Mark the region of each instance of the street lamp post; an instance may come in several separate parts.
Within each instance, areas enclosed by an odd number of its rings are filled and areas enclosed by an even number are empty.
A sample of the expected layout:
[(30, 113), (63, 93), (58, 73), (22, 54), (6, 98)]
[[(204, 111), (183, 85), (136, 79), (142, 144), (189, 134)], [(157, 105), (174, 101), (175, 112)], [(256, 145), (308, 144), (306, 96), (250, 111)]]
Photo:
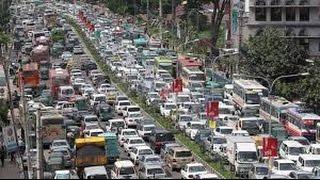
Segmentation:
[[(257, 78), (262, 79), (267, 82), (268, 86), (268, 98), (270, 102), (269, 111), (269, 130), (268, 134), (270, 138), (271, 137), (271, 133), (272, 121), (271, 122), (272, 114), (271, 110), (272, 104), (272, 99), (271, 95), (272, 93), (273, 87), (275, 83), (276, 82), (281, 79), (294, 77), (305, 76), (311, 75), (307, 72), (303, 73), (293, 74), (286, 75), (283, 75), (276, 78), (272, 81), (272, 83), (267, 79), (263, 77), (259, 76), (255, 77), (256, 76), (247, 76), (245, 77)], [(270, 155), (269, 158), (269, 171), (268, 175), (270, 178), (272, 166), (272, 159), (273, 159)]]

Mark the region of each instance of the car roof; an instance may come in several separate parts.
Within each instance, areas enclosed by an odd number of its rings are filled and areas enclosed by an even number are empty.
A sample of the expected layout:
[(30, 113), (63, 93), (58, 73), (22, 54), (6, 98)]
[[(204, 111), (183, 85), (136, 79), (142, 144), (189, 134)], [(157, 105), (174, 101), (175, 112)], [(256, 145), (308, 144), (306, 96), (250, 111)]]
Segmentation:
[(146, 145), (141, 145), (143, 146), (136, 146), (132, 147), (138, 149), (136, 150), (147, 149), (152, 149), (150, 147)]
[(116, 161), (115, 164), (114, 162), (115, 166), (124, 167), (134, 167), (134, 164), (129, 160), (124, 160), (122, 161)]
[(299, 156), (305, 160), (320, 160), (320, 155), (316, 154), (300, 154)]
[(107, 174), (107, 172), (104, 166), (92, 166), (90, 167), (86, 167), (85, 166), (84, 171), (87, 176), (98, 174)]
[(290, 147), (305, 147), (305, 146), (298, 142), (293, 140), (287, 140), (282, 142), (284, 143), (282, 144), (285, 144)]
[(290, 163), (294, 164), (295, 163), (291, 160), (285, 159), (277, 159), (273, 161), (277, 161), (279, 163)]

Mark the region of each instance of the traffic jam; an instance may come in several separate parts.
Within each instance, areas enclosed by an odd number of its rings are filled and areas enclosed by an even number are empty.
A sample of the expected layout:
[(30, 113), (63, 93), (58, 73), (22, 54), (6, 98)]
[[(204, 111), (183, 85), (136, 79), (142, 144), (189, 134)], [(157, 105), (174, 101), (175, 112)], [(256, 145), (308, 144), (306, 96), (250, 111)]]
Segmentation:
[[(137, 26), (132, 17), (125, 17), (114, 14), (105, 8), (79, 2), (72, 4), (60, 1), (42, 4), (29, 3), (16, 5), (14, 36), (14, 49), (19, 52), (19, 73), (17, 77), (17, 86), (23, 97), (19, 106), (25, 108), (25, 120), (28, 143), (28, 147), (23, 155), (23, 168), (35, 179), (40, 164), (45, 178), (64, 179), (182, 179), (216, 179), (225, 178), (224, 173), (211, 166), (212, 162), (219, 162), (233, 177), (255, 179), (303, 179), (320, 178), (320, 146), (317, 142), (320, 137), (320, 117), (304, 108), (303, 102), (291, 102), (280, 96), (268, 96), (269, 90), (254, 80), (233, 77), (232, 81), (211, 69), (206, 69), (203, 59), (193, 54), (182, 54), (171, 49), (162, 47), (162, 43), (157, 37), (146, 33), (144, 25)], [(194, 141), (209, 158), (203, 159), (187, 144)], [(163, 122), (169, 122), (169, 129)], [(164, 119), (161, 123), (157, 119)]]

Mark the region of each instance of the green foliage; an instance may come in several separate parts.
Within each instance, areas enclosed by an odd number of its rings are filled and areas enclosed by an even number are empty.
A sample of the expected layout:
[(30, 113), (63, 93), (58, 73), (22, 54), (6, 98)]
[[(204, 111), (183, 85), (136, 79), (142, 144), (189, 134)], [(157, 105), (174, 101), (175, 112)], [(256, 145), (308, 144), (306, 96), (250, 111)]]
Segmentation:
[(4, 45), (9, 43), (10, 41), (10, 37), (5, 33), (1, 31), (0, 32), (0, 44), (4, 44)]
[(58, 42), (63, 41), (64, 42), (65, 37), (64, 36), (64, 32), (61, 30), (54, 30), (53, 32), (52, 30), (51, 39), (53, 42)]
[(0, 31), (2, 31), (6, 30), (6, 27), (8, 23), (10, 20), (10, 5), (12, 0), (1, 0), (0, 7)]
[(291, 39), (286, 38), (282, 37), (282, 33), (278, 30), (271, 28), (267, 28), (258, 36), (250, 37), (246, 45), (246, 48), (243, 53), (245, 57), (244, 63), (241, 63), (250, 75), (264, 77), (271, 81), (280, 76), (283, 75), (299, 73), (302, 68), (306, 64), (305, 60), (307, 57), (306, 51), (298, 45)]

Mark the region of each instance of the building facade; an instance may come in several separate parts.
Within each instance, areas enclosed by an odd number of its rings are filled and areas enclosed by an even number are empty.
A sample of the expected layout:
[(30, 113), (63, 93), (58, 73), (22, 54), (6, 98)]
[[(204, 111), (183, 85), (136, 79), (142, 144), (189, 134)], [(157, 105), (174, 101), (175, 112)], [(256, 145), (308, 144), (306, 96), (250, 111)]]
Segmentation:
[(310, 56), (320, 56), (320, 0), (246, 0), (249, 6), (248, 11), (249, 12), (245, 12), (245, 22), (242, 28), (242, 36), (246, 39), (250, 36), (259, 34), (265, 27), (274, 27), (279, 29), (289, 38), (294, 38), (309, 52)]

